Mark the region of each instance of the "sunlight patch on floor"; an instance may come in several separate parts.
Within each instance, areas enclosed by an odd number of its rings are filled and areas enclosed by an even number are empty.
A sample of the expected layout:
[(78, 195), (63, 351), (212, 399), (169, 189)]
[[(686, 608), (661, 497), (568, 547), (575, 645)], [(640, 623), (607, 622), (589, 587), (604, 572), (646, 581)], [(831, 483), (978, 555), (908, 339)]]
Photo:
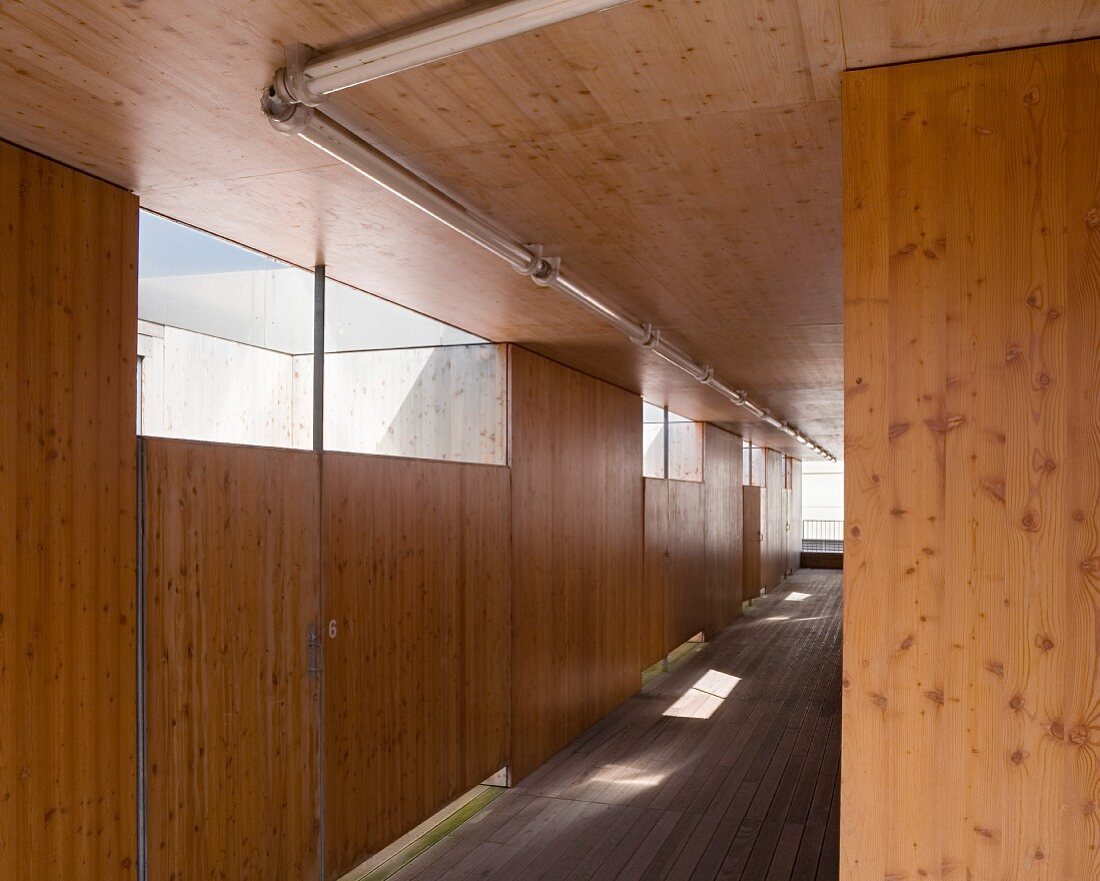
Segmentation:
[(671, 717), (707, 719), (711, 717), (740, 681), (739, 677), (732, 676), (712, 669), (707, 671), (699, 680), (662, 714)]
[(593, 782), (606, 783), (623, 786), (645, 788), (659, 785), (666, 779), (667, 775), (633, 768), (625, 768), (621, 766), (612, 764), (601, 767), (599, 775), (589, 778)]

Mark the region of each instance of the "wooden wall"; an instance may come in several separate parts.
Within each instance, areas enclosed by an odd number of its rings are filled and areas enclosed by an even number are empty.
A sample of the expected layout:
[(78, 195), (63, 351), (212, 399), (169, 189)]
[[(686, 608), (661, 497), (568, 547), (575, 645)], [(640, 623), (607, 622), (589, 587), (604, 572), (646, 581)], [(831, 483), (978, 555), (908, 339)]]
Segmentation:
[(803, 521), (802, 504), (802, 461), (793, 457), (788, 459), (788, 466), (791, 471), (791, 487), (788, 491), (787, 520), (787, 562), (786, 567), (789, 572), (797, 571), (801, 566), (802, 526)]
[(513, 346), (511, 350), (512, 442), (512, 633), (511, 770), (514, 781), (523, 777), (639, 688), (641, 672), (639, 618), (643, 597), (641, 401), (638, 396)]
[(759, 596), (762, 585), (762, 565), (765, 493), (761, 487), (751, 485), (742, 487), (743, 508), (742, 541), (742, 582), (743, 600), (751, 600)]
[(786, 569), (788, 540), (787, 535), (787, 499), (784, 477), (784, 454), (767, 448), (764, 457), (765, 485), (763, 490), (762, 523), (761, 573), (763, 585), (769, 590), (776, 588), (783, 580)]
[(665, 588), (665, 621), (666, 653), (708, 628), (708, 590), (706, 566), (706, 500), (705, 485), (701, 482), (668, 480), (668, 527), (667, 531), (669, 563)]
[(645, 669), (666, 657), (669, 650), (666, 628), (666, 598), (670, 581), (671, 561), (669, 546), (669, 481), (657, 478), (645, 478), (643, 487), (644, 527), (643, 597), (640, 607), (640, 666)]
[(707, 623), (704, 629), (709, 639), (740, 615), (742, 599), (742, 496), (743, 454), (741, 438), (709, 424), (705, 427), (704, 481), (705, 486)]
[(136, 877), (135, 527), (136, 505), (135, 381), (137, 202), (129, 193), (0, 142), (0, 709), (0, 878), (111, 881)]
[(1100, 642), (1100, 163), (1100, 43), (1089, 42), (849, 73), (844, 87), (846, 339), (846, 579), (841, 876), (854, 881), (921, 877), (1073, 879), (1100, 878), (1100, 725)]
[(508, 468), (343, 454), (325, 454), (324, 461), (325, 776), (326, 876), (335, 879), (507, 764), (509, 637), (510, 517)]
[(309, 674), (308, 626), (319, 623), (319, 478), (315, 453), (154, 439), (145, 439), (146, 620), (149, 879), (215, 878), (236, 881), (258, 878), (316, 877), (318, 869), (319, 793), (319, 679)]
[(644, 538), (644, 577), (645, 593), (641, 610), (642, 667), (651, 665), (699, 632), (712, 637), (740, 614), (742, 598), (742, 509), (741, 497), (742, 451), (740, 438), (711, 425), (699, 426), (705, 434), (705, 453), (701, 471), (705, 476), (703, 483), (648, 478), (644, 482), (645, 529)]

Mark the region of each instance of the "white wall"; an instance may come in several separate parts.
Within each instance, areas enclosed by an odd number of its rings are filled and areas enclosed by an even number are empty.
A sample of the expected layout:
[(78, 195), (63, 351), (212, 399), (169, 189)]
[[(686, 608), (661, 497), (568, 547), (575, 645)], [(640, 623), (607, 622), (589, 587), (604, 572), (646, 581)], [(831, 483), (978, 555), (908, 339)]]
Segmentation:
[(828, 520), (843, 521), (844, 512), (843, 503), (844, 495), (843, 462), (821, 462), (803, 459), (803, 520)]
[[(487, 344), (327, 354), (326, 359), (325, 445), (331, 450), (496, 464), (507, 464), (507, 367), (505, 347)], [(140, 387), (139, 432), (146, 435), (215, 442), (312, 449), (313, 356), (278, 352), (142, 320), (139, 324)]]
[(487, 344), (337, 353), (327, 353), (325, 364), (325, 449), (334, 450), (493, 464), (507, 464), (507, 370), (505, 346)]
[(140, 432), (145, 435), (228, 443), (308, 449), (312, 447), (312, 356), (294, 356), (173, 327), (143, 322), (139, 324), (138, 351), (141, 374)]

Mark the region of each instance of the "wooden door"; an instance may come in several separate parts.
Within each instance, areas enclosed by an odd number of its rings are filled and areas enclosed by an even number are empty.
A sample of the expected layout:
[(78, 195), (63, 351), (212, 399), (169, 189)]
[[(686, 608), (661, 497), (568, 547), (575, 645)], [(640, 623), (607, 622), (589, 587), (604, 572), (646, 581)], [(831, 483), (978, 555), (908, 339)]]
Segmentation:
[(748, 600), (759, 596), (762, 582), (761, 557), (763, 536), (762, 531), (762, 509), (763, 493), (759, 486), (743, 486), (743, 599)]
[(497, 466), (326, 452), (323, 465), (325, 672), (325, 876), (337, 879), (506, 764), (508, 743), (510, 516), (508, 469)]
[(307, 452), (154, 439), (145, 439), (146, 630), (148, 775), (148, 878), (152, 881), (176, 879), (316, 879), (319, 874), (319, 679), (310, 669), (319, 659), (309, 651), (310, 629), (319, 625), (319, 480), (317, 455)]
[(783, 517), (784, 531), (781, 539), (782, 545), (781, 554), (784, 578), (792, 573), (794, 568), (791, 554), (792, 518), (792, 491), (788, 488), (783, 491)]

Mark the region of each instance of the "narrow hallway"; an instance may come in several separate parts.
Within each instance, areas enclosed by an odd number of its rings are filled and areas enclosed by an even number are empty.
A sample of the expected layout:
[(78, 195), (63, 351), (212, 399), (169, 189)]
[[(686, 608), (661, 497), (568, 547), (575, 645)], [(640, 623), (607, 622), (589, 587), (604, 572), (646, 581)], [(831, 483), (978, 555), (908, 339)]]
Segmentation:
[(840, 752), (841, 572), (802, 570), (749, 609), (717, 638), (686, 657), (518, 785), (392, 877), (398, 881), (485, 879), (536, 881), (718, 879), (753, 881), (832, 881), (838, 874), (838, 777)]

